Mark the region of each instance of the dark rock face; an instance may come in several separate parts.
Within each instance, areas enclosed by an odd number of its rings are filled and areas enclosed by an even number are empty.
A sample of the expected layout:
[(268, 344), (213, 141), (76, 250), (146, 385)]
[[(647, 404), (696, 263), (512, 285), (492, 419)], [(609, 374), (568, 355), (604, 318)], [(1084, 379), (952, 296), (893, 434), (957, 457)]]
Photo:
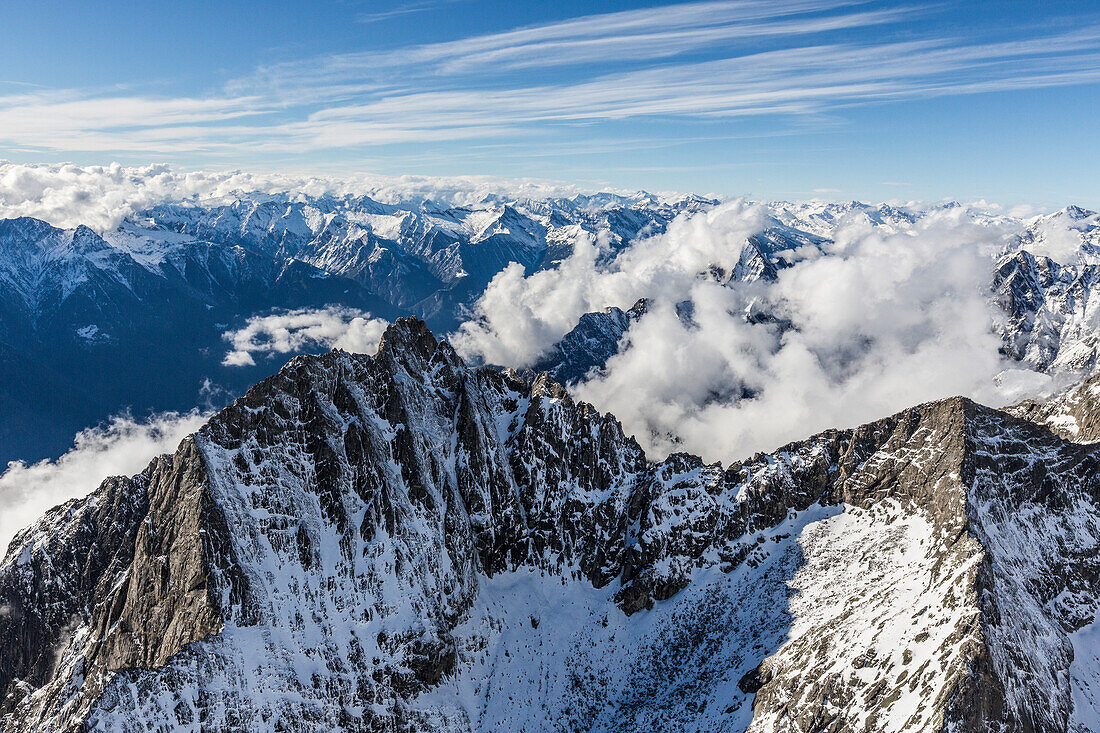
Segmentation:
[(619, 343), (632, 324), (648, 311), (648, 302), (643, 299), (626, 311), (614, 306), (599, 312), (587, 313), (581, 316), (577, 325), (558, 342), (549, 353), (542, 357), (532, 368), (533, 373), (547, 373), (554, 381), (566, 385), (580, 380), (593, 370), (603, 368), (609, 359), (617, 353)]
[(1037, 257), (1023, 249), (1005, 257), (998, 263), (993, 282), (994, 297), (1007, 318), (1000, 329), (1006, 355), (1040, 371), (1090, 373), (1097, 366), (1098, 343), (1090, 314), (1095, 310), (1096, 302), (1092, 297), (1100, 277), (1100, 267), (1089, 263), (1062, 265), (1047, 257)]
[(105, 669), (160, 666), (181, 647), (220, 629), (220, 620), (210, 597), (207, 564), (201, 537), (214, 522), (203, 514), (203, 491), (205, 476), (194, 445), (186, 443), (170, 471), (155, 472), (147, 492), (150, 521), (140, 523), (137, 529), (133, 562), (116, 610), (108, 614), (101, 625), (108, 638), (100, 655)]
[(296, 358), (133, 479), (110, 478), (91, 497), (59, 507), (16, 539), (0, 573), (0, 687), (5, 730), (287, 729), (292, 730), (538, 730), (554, 724), (572, 730), (696, 729), (773, 731), (928, 730), (1069, 730), (1087, 649), (1073, 634), (1092, 623), (1099, 580), (1091, 521), (1100, 521), (1097, 460), (1087, 447), (1063, 440), (1044, 427), (958, 398), (923, 405), (853, 430), (827, 432), (726, 467), (680, 453), (652, 463), (614, 418), (576, 401), (546, 375), (528, 380), (511, 371), (468, 368), (418, 320), (401, 320), (389, 329), (375, 358), (341, 353)]
[[(11, 612), (0, 619), (6, 634), (18, 627), (27, 640), (3, 656), (4, 712), (14, 705), (24, 705), (28, 725), (48, 725), (42, 707), (67, 706), (66, 716), (83, 714), (71, 699), (53, 699), (52, 694), (71, 695), (74, 687), (83, 687), (85, 696), (98, 694), (114, 670), (160, 666), (185, 645), (222, 629), (210, 573), (227, 571), (210, 557), (210, 548), (225, 543), (225, 522), (204, 492), (206, 477), (196, 445), (187, 439), (175, 455), (157, 458), (145, 472), (131, 479), (110, 478), (94, 495), (59, 507), (35, 536), (17, 536), (13, 547), (27, 540), (5, 576), (3, 595)], [(76, 664), (64, 664), (58, 645), (80, 629), (89, 634), (84, 657)], [(47, 674), (66, 683), (53, 687), (42, 701), (23, 701), (19, 693)]]
[(747, 673), (739, 680), (738, 687), (743, 693), (750, 694), (756, 694), (767, 681), (764, 676), (764, 672), (760, 665)]

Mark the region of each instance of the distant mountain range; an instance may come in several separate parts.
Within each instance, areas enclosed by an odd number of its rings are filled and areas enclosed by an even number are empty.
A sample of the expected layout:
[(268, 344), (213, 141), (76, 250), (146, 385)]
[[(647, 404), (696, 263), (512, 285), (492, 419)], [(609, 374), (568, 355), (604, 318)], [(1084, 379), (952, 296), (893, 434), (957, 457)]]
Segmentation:
[(127, 220), (117, 229), (100, 235), (85, 227), (65, 231), (31, 218), (0, 220), (0, 412), (0, 463), (17, 458), (32, 460), (64, 450), (77, 430), (128, 407), (139, 415), (150, 410), (187, 409), (204, 399), (199, 390), (208, 379), (233, 394), (262, 376), (272, 367), (226, 368), (220, 364), (225, 349), (222, 334), (248, 317), (278, 309), (345, 305), (387, 319), (406, 314), (420, 315), (440, 333), (452, 329), (495, 274), (514, 261), (530, 271), (552, 266), (570, 253), (577, 236), (602, 234), (614, 250), (643, 235), (661, 232), (676, 215), (711, 207), (715, 202), (693, 197), (666, 200), (643, 194), (630, 198), (609, 195), (561, 200), (491, 203), (475, 208), (401, 208), (364, 198), (312, 199), (266, 196), (211, 208), (184, 204), (157, 206)]
[[(224, 366), (225, 334), (254, 316), (290, 309), (342, 305), (385, 319), (418, 315), (438, 334), (447, 334), (471, 315), (471, 307), (495, 274), (515, 262), (528, 273), (554, 267), (569, 255), (580, 237), (600, 237), (605, 257), (614, 257), (640, 238), (663, 232), (676, 217), (708, 211), (719, 202), (692, 196), (670, 198), (641, 193), (631, 196), (607, 194), (543, 200), (490, 200), (469, 208), (384, 204), (364, 197), (247, 196), (217, 207), (186, 202), (156, 206), (127, 218), (116, 230), (98, 233), (84, 227), (65, 231), (31, 218), (0, 220), (0, 413), (0, 461), (57, 455), (77, 431), (125, 408), (139, 416), (153, 410), (186, 409), (207, 400), (215, 408), (276, 367), (272, 362), (243, 367)], [(791, 262), (828, 249), (838, 227), (865, 226), (887, 233), (903, 232), (932, 211), (958, 212), (1003, 239), (1002, 256), (990, 266), (991, 295), (1008, 314), (1002, 329), (1005, 353), (1037, 369), (1091, 367), (1097, 357), (1093, 291), (1100, 244), (1096, 214), (1076, 208), (1025, 221), (945, 204), (926, 209), (846, 203), (772, 203), (758, 232), (744, 241), (735, 267), (699, 273), (725, 283), (770, 282)], [(605, 364), (629, 329), (633, 303), (588, 316), (535, 366), (568, 383)], [(1080, 241), (1073, 264), (1030, 254), (1031, 249), (1050, 249), (1050, 239), (1068, 235)], [(750, 312), (745, 318), (769, 318), (768, 313)]]

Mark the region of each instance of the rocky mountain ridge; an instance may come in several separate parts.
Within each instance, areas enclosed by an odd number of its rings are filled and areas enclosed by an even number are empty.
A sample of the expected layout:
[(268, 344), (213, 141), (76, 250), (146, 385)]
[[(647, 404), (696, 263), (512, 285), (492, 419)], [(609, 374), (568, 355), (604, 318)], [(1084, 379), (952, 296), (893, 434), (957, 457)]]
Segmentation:
[(1060, 438), (1045, 426), (959, 398), (921, 405), (853, 430), (833, 430), (724, 467), (682, 453), (652, 462), (613, 418), (574, 400), (550, 378), (468, 367), (418, 320), (400, 320), (386, 332), (376, 357), (341, 353), (295, 358), (138, 476), (109, 478), (92, 496), (59, 507), (15, 539), (0, 569), (0, 712), (5, 730), (359, 730), (570, 730), (889, 731), (1093, 731), (1100, 648), (1093, 640), (1100, 488), (1093, 448)]

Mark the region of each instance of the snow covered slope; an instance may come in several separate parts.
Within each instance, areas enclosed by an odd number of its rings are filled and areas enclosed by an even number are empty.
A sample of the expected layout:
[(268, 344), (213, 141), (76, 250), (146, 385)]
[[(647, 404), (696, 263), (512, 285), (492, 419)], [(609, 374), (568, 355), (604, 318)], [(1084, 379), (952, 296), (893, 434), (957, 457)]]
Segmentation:
[(1100, 343), (1100, 264), (1079, 263), (1065, 266), (1047, 257), (1036, 257), (1025, 248), (1006, 256), (998, 264), (994, 281), (995, 294), (1007, 317), (1001, 331), (1006, 354), (1040, 371), (1067, 371), (1090, 372), (1096, 369)]
[(613, 418), (572, 399), (552, 380), (466, 366), (418, 320), (400, 320), (386, 332), (376, 357), (342, 353), (297, 357), (137, 477), (108, 479), (93, 495), (58, 508), (16, 538), (0, 569), (0, 712), (5, 730), (400, 730), (969, 731), (1062, 731), (1089, 718), (1099, 652), (1091, 630), (1100, 583), (1096, 570), (1100, 462), (1088, 447), (1064, 440), (1043, 426), (957, 398), (925, 404), (853, 430), (830, 431), (723, 468), (680, 453), (653, 464)]

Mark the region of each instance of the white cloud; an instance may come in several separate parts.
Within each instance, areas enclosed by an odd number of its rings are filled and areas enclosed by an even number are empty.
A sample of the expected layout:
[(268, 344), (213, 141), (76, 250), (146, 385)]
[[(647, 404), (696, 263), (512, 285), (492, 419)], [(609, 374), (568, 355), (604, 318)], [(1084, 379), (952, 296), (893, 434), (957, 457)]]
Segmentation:
[(528, 366), (575, 325), (580, 315), (612, 305), (629, 306), (644, 296), (676, 302), (694, 285), (698, 273), (715, 264), (729, 270), (737, 263), (744, 240), (763, 226), (764, 207), (739, 198), (697, 216), (677, 218), (666, 235), (639, 240), (605, 267), (596, 265), (607, 253), (607, 243), (582, 236), (576, 241), (574, 254), (553, 270), (545, 270), (524, 278), (523, 268), (513, 264), (495, 277), (477, 304), (475, 318), (466, 323), (451, 338), (458, 352), (472, 358), (483, 358), (491, 362), (519, 366)]
[(17, 532), (34, 522), (51, 507), (91, 492), (107, 477), (115, 475), (131, 475), (143, 470), (155, 456), (175, 450), (181, 440), (198, 429), (209, 416), (194, 411), (184, 414), (164, 413), (139, 422), (127, 415), (115, 416), (102, 426), (84, 430), (76, 435), (72, 449), (54, 461), (43, 461), (33, 464), (14, 462), (0, 475), (0, 553), (6, 552), (9, 543)]
[[(762, 209), (739, 201), (673, 223), (666, 234), (641, 242), (609, 265), (596, 265), (595, 247), (583, 247), (557, 271), (540, 272), (524, 279), (519, 269), (497, 276), (478, 305), (479, 319), (464, 326), (452, 341), (463, 354), (507, 364), (528, 364), (575, 323), (577, 314), (611, 305), (628, 306), (638, 297), (653, 297), (653, 308), (632, 327), (618, 355), (609, 360), (605, 373), (573, 387), (575, 395), (615, 414), (654, 455), (682, 449), (726, 462), (832, 427), (855, 426), (923, 401), (964, 393), (989, 404), (1005, 403), (1047, 385), (1044, 377), (1023, 379), (999, 353), (1000, 342), (991, 325), (999, 315), (987, 297), (993, 259), (1006, 233), (993, 224), (975, 224), (962, 209), (933, 212), (902, 233), (886, 235), (857, 220), (840, 227), (824, 256), (807, 257), (781, 272), (777, 283), (727, 286), (697, 277), (711, 262), (728, 267), (737, 258), (746, 235), (759, 229)], [(783, 330), (770, 323), (747, 324), (742, 314), (749, 302), (793, 326)], [(679, 318), (673, 305), (688, 299), (695, 305), (690, 323)]]
[(379, 341), (388, 323), (356, 309), (341, 307), (329, 307), (321, 309), (299, 309), (263, 316), (250, 317), (243, 328), (225, 333), (222, 337), (233, 346), (222, 362), (225, 366), (246, 366), (255, 364), (254, 354), (270, 355), (282, 354), (314, 348), (339, 348), (349, 352), (372, 354), (376, 352)]
[(68, 229), (82, 224), (101, 232), (112, 230), (125, 218), (147, 207), (167, 202), (190, 201), (210, 205), (227, 204), (246, 194), (281, 194), (315, 196), (323, 194), (369, 196), (384, 203), (415, 203), (430, 199), (444, 204), (471, 205), (490, 195), (504, 195), (519, 198), (537, 198), (574, 195), (584, 190), (574, 185), (534, 179), (503, 179), (484, 176), (463, 176), (445, 177), (368, 175), (329, 177), (235, 171), (185, 171), (162, 165), (127, 167), (116, 164), (104, 166), (82, 166), (71, 164), (39, 165), (0, 162), (0, 218), (32, 216)]

